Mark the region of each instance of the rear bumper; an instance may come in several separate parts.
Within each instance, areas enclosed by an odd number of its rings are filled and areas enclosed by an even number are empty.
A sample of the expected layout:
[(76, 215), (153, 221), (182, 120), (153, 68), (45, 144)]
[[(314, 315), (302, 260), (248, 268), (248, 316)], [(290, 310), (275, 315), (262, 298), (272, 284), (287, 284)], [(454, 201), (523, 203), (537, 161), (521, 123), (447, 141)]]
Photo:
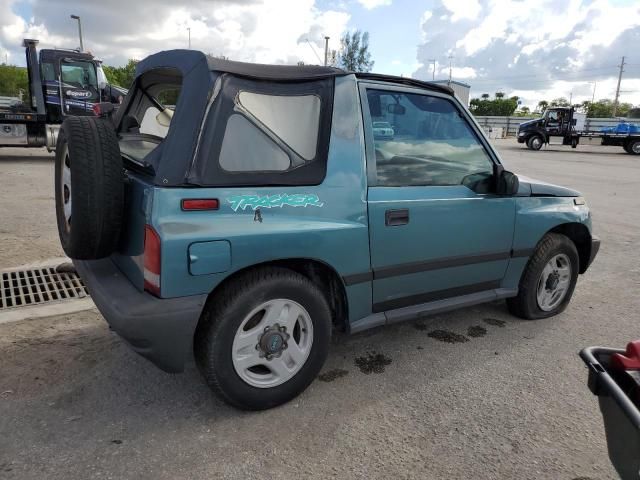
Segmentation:
[(183, 371), (186, 357), (191, 350), (193, 335), (208, 295), (202, 295), (165, 299), (159, 299), (147, 293), (138, 291), (109, 258), (98, 260), (84, 261), (74, 260), (78, 273), (86, 285), (93, 300), (111, 328), (127, 341), (136, 352), (150, 360), (162, 370), (173, 373)]

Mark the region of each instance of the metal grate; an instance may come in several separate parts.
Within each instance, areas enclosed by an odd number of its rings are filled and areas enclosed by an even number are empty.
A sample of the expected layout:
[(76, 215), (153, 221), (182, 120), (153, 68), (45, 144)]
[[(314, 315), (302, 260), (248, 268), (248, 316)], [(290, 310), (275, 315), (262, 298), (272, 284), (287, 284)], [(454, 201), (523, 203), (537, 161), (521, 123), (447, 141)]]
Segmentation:
[(12, 308), (87, 297), (89, 293), (76, 272), (57, 272), (55, 267), (42, 267), (19, 270), (1, 272), (0, 289), (0, 310)]

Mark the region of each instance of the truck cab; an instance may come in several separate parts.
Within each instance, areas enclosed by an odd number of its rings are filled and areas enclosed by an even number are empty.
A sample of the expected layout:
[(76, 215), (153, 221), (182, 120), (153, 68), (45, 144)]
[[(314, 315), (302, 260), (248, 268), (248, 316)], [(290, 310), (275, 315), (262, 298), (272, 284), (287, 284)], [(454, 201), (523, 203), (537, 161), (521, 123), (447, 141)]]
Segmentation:
[(55, 149), (57, 134), (61, 124), (67, 116), (95, 116), (94, 107), (103, 102), (108, 102), (119, 106), (128, 92), (124, 89), (108, 84), (100, 62), (89, 53), (66, 49), (44, 49), (37, 51), (38, 40), (25, 39), (23, 43), (25, 48), (29, 87), (28, 99), (25, 103), (0, 110), (0, 146), (23, 147), (46, 147), (50, 151)]
[(535, 150), (539, 150), (544, 143), (549, 143), (550, 137), (562, 137), (562, 145), (570, 145), (574, 148), (577, 146), (579, 135), (584, 129), (586, 116), (585, 114), (577, 112), (574, 107), (555, 107), (546, 109), (541, 118), (528, 121), (520, 124), (517, 138), (519, 143), (525, 143), (529, 149)]

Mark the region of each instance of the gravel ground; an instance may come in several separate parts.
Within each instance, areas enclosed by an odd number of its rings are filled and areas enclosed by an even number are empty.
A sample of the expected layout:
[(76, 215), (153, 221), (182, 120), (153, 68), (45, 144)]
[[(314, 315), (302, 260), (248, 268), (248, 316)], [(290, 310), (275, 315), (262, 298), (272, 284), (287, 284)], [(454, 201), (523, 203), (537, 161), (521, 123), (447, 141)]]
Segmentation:
[[(620, 346), (639, 336), (640, 240), (640, 159), (623, 153), (621, 148), (582, 147), (553, 147), (530, 153), (512, 140), (496, 141), (507, 168), (540, 179), (577, 188), (585, 194), (594, 213), (595, 228), (603, 243), (599, 256), (586, 276), (580, 278), (571, 307), (557, 318), (531, 322), (511, 318), (502, 302), (481, 306), (349, 336), (336, 335), (323, 373), (302, 396), (287, 405), (261, 413), (244, 413), (228, 407), (211, 395), (192, 364), (180, 375), (165, 374), (132, 352), (112, 334), (96, 311), (0, 325), (0, 479), (133, 478), (174, 479), (247, 478), (421, 478), (615, 479), (607, 455), (601, 418), (595, 398), (586, 390), (586, 371), (576, 354), (581, 347), (597, 344)], [(4, 215), (0, 230), (0, 267), (8, 267), (60, 255), (53, 211), (51, 157), (23, 156), (23, 151), (7, 150), (0, 152), (0, 174), (5, 182), (0, 199)]]

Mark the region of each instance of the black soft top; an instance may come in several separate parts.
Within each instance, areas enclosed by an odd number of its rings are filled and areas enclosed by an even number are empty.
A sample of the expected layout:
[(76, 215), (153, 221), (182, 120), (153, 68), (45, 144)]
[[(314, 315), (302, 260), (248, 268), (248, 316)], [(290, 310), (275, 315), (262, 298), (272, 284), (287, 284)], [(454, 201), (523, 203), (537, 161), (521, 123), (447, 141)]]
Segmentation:
[(206, 64), (208, 71), (229, 73), (241, 77), (257, 80), (266, 80), (286, 82), (292, 81), (316, 80), (353, 74), (360, 78), (364, 79), (389, 82), (418, 87), (453, 95), (453, 90), (446, 86), (409, 78), (380, 74), (351, 72), (339, 68), (310, 65), (277, 65), (250, 63), (227, 60), (208, 56), (201, 52), (192, 50), (171, 50), (159, 52), (138, 63), (136, 70), (136, 77), (150, 69), (166, 67), (178, 68), (184, 76), (198, 64)]
[[(160, 148), (154, 151), (157, 158), (155, 162), (156, 167), (155, 184), (166, 186), (192, 184), (208, 184), (206, 179), (192, 177), (192, 166), (191, 161), (199, 141), (199, 137), (215, 80), (223, 73), (228, 73), (240, 81), (259, 82), (267, 80), (273, 83), (281, 83), (271, 88), (287, 90), (286, 82), (307, 83), (322, 82), (330, 84), (330, 91), (323, 94), (322, 98), (327, 101), (332, 98), (333, 78), (354, 74), (339, 68), (307, 65), (299, 66), (255, 64), (214, 58), (193, 50), (170, 50), (157, 53), (146, 58), (136, 65), (136, 83), (140, 83), (138, 78), (148, 72), (161, 70), (157, 75), (145, 76), (145, 84), (161, 83), (167, 78), (165, 69), (179, 70), (182, 86), (171, 124), (178, 126), (170, 129)], [(365, 73), (354, 73), (358, 78), (413, 86), (452, 95), (453, 91), (447, 87), (413, 79), (385, 75)], [(119, 108), (115, 118), (118, 125), (129, 108), (135, 96), (127, 94), (123, 105)], [(303, 87), (300, 85), (292, 85), (292, 88)], [(188, 104), (188, 108), (181, 107)]]

